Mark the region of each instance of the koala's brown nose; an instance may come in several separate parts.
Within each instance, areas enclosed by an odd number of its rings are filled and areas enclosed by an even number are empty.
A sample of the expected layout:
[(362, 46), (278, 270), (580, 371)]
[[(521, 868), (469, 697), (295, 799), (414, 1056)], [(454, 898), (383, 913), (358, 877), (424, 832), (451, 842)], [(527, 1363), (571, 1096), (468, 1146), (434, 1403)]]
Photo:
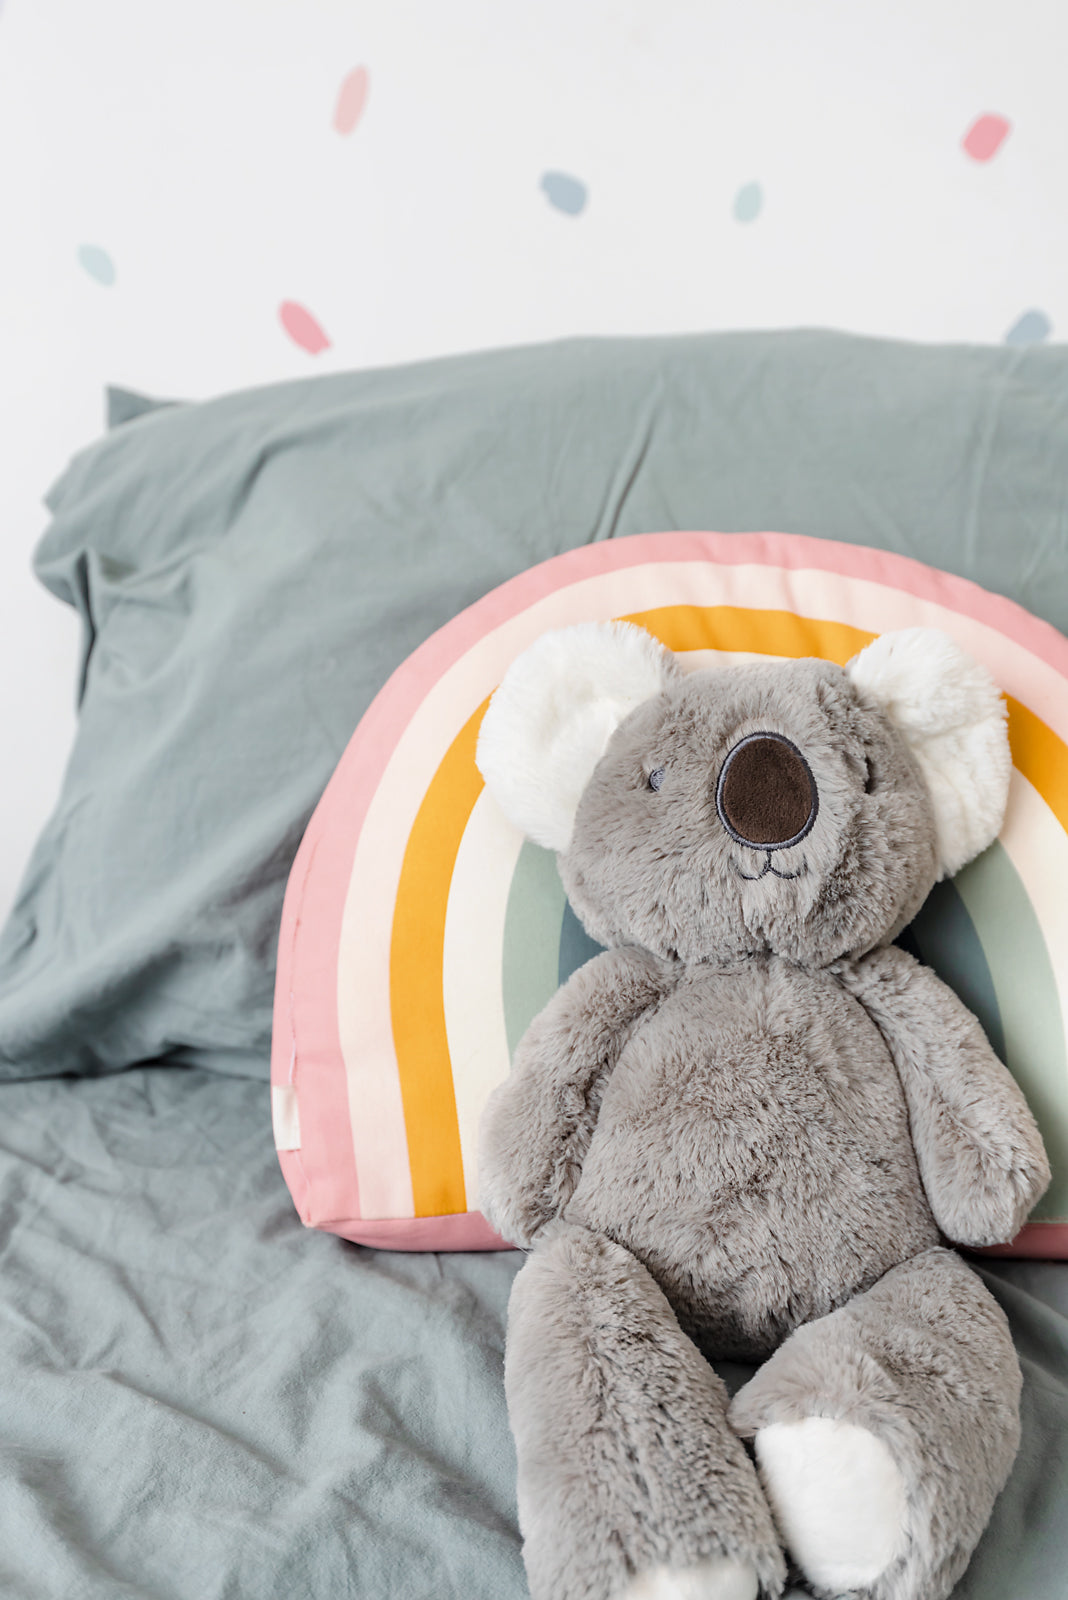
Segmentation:
[(748, 735), (731, 749), (721, 769), (716, 788), (716, 809), (725, 829), (739, 843), (767, 851), (798, 843), (810, 831), (818, 812), (818, 792), (811, 770), (801, 752), (781, 734), (761, 732)]

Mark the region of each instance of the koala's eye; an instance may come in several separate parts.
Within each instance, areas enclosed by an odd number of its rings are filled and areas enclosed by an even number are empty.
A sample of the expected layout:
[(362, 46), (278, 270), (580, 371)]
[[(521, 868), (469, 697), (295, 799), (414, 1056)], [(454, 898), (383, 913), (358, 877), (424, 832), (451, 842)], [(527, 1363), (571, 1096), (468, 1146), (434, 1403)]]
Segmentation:
[(649, 774), (647, 781), (648, 788), (654, 791), (659, 791), (662, 785), (666, 770), (662, 767), (658, 767)]
[(865, 793), (869, 794), (874, 793), (878, 786), (878, 776), (876, 767), (871, 757), (867, 756), (865, 760), (866, 771), (865, 782)]

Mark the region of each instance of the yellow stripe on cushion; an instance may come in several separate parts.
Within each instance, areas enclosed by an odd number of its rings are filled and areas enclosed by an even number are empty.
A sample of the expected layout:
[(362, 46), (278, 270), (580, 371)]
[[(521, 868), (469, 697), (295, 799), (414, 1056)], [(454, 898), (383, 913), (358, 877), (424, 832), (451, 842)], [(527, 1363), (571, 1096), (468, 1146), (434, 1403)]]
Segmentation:
[(408, 839), (399, 882), (392, 929), (390, 965), (391, 1017), (405, 1119), (415, 1217), (463, 1212), (467, 1206), (452, 1070), (448, 1049), (442, 980), (446, 915), (453, 868), (467, 822), (483, 784), (474, 760), (477, 736), (488, 699), (472, 715), (451, 744), (427, 790)]
[(1068, 748), (1046, 723), (1027, 707), (1011, 696), (1007, 696), (1009, 733), (1014, 765), (1028, 780), (1045, 801), (1064, 830), (1068, 834)]
[(645, 628), (673, 651), (716, 650), (795, 657), (817, 656), (843, 665), (876, 637), (874, 633), (830, 620), (807, 618), (785, 610), (761, 610), (730, 606), (701, 607), (678, 605), (631, 614), (623, 619)]

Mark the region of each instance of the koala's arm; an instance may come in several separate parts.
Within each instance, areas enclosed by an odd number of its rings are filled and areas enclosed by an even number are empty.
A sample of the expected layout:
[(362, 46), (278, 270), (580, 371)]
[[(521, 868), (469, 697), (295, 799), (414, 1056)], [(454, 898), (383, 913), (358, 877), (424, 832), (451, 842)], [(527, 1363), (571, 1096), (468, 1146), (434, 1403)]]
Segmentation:
[(576, 972), (532, 1022), (517, 1047), (509, 1077), (491, 1094), (481, 1121), (479, 1160), (480, 1208), (500, 1234), (514, 1244), (527, 1249), (544, 1224), (560, 1214), (575, 1189), (597, 1117), (604, 1086), (631, 1031), (674, 984), (667, 966), (644, 951), (619, 947), (592, 959)]
[(935, 1219), (947, 1238), (961, 1245), (978, 1247), (1011, 1241), (1050, 1182), (1050, 1169), (1038, 1128), (1015, 1081), (992, 1050), (977, 1019), (939, 978), (903, 951), (890, 946), (837, 969), (840, 981), (865, 1007), (889, 1046), (903, 1086), (920, 1174)]

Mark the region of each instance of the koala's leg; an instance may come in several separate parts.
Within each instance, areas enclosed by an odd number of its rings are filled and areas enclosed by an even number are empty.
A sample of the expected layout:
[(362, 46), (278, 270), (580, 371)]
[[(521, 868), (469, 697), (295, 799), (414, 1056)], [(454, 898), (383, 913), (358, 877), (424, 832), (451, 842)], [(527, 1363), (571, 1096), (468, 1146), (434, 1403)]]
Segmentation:
[(782, 1587), (784, 1563), (775, 1528), (752, 1463), (727, 1422), (725, 1387), (681, 1329), (664, 1295), (644, 1267), (623, 1248), (578, 1226), (550, 1224), (516, 1280), (510, 1301), (505, 1373), (510, 1419), (517, 1446), (519, 1513), (531, 1600), (755, 1600), (760, 1584), (772, 1596)]
[(836, 1312), (796, 1330), (734, 1399), (729, 1416), (742, 1437), (754, 1437), (762, 1480), (785, 1542), (818, 1595), (862, 1594), (873, 1600), (944, 1600), (966, 1565), (1011, 1468), (1019, 1442), (1020, 1370), (1004, 1315), (981, 1281), (953, 1251), (936, 1247), (892, 1269), (871, 1289)]

